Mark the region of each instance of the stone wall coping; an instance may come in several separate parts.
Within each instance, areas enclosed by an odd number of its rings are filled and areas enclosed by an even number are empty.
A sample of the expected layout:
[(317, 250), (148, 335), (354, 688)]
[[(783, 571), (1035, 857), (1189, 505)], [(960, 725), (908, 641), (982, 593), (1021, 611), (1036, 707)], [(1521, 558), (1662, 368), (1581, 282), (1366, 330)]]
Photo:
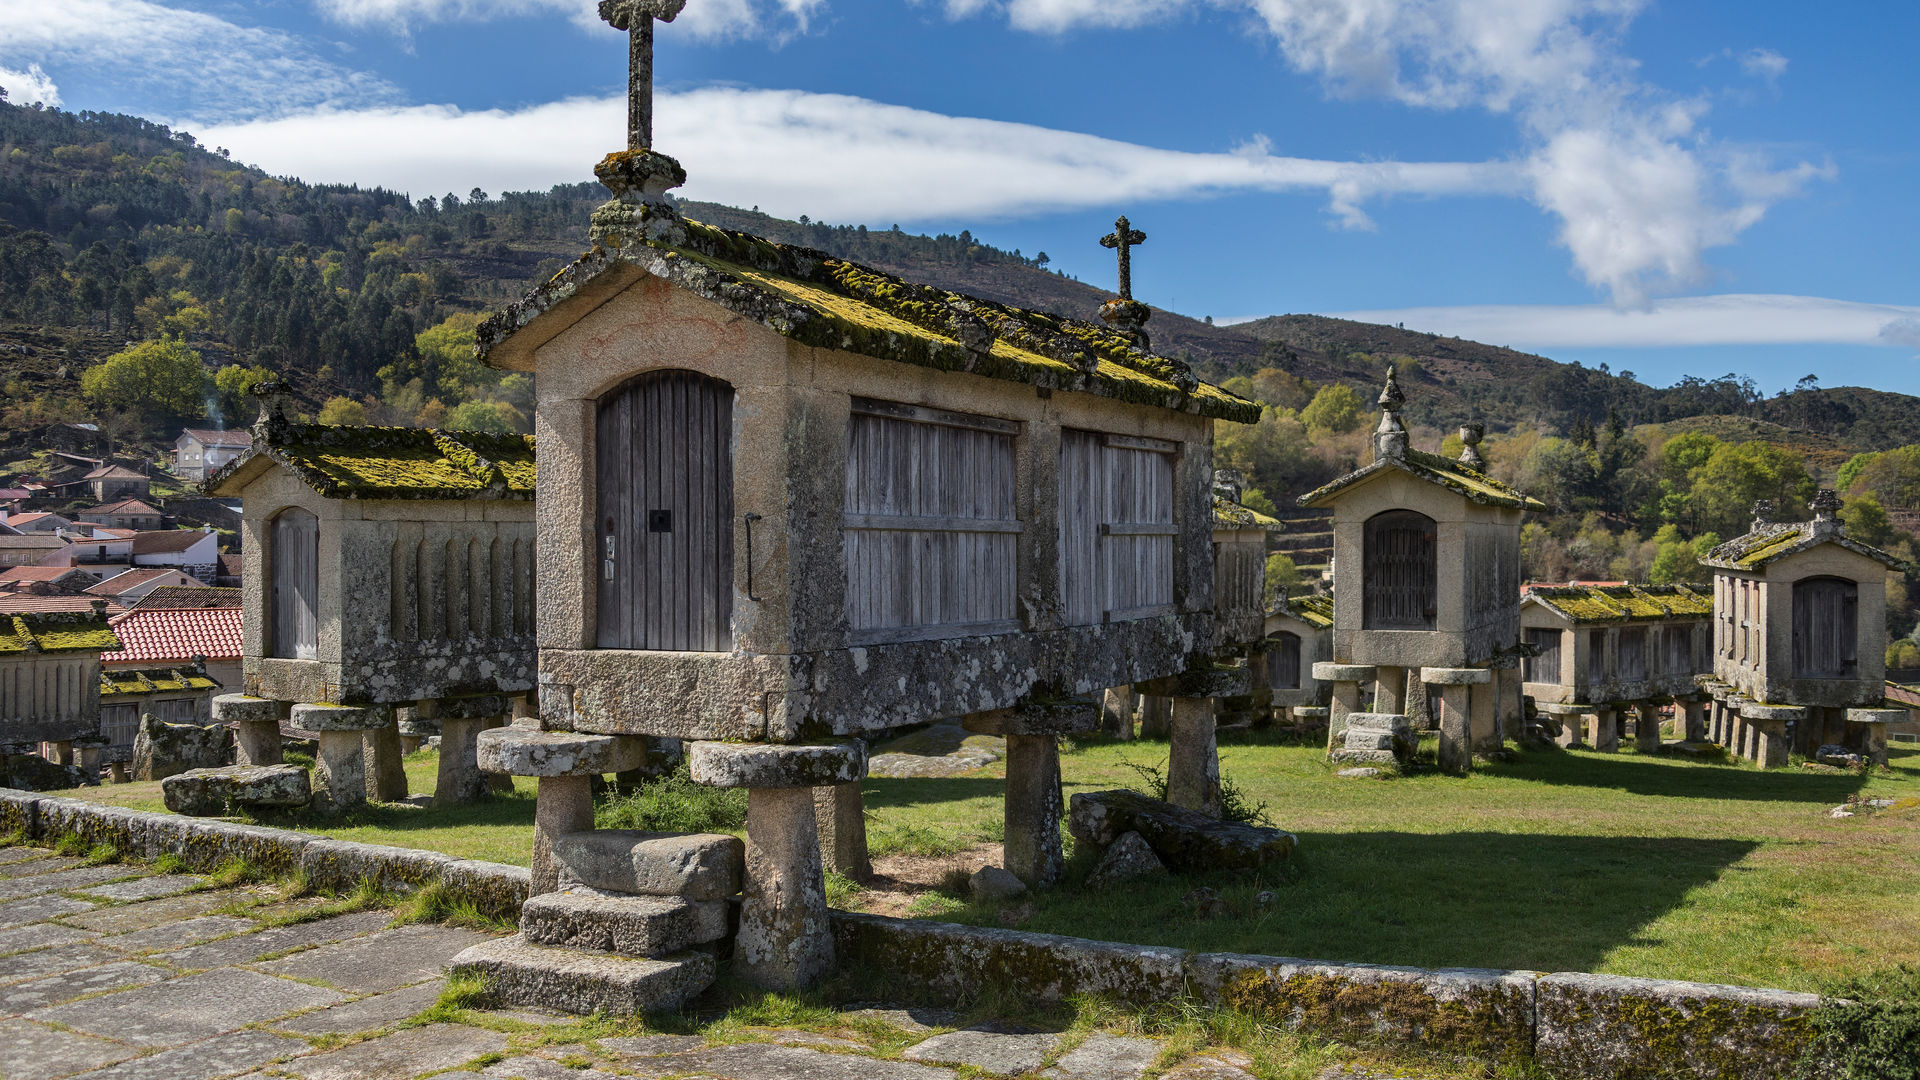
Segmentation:
[(1349, 712), (1347, 716), (1347, 727), (1352, 728), (1364, 728), (1390, 730), (1406, 729), (1410, 722), (1404, 714), (1368, 712)]
[(295, 726), (314, 732), (357, 732), (381, 729), (393, 720), (391, 711), (383, 706), (352, 706), (310, 703), (298, 703), (292, 706), (291, 721)]
[(1491, 682), (1491, 669), (1483, 668), (1422, 667), (1421, 672), (1422, 681), (1430, 685), (1451, 686), (1486, 684)]
[(1376, 666), (1325, 662), (1315, 662), (1312, 666), (1313, 678), (1320, 681), (1339, 682), (1363, 682), (1373, 680), (1377, 676)]
[(1905, 709), (1848, 708), (1846, 718), (1849, 723), (1870, 724), (1904, 723), (1913, 718), (1913, 711)]
[(1305, 706), (1292, 709), (1294, 717), (1309, 719), (1324, 719), (1329, 717), (1330, 709), (1325, 706)]
[(1541, 711), (1555, 716), (1570, 716), (1587, 714), (1606, 707), (1576, 703), (1537, 703), (1536, 707)]

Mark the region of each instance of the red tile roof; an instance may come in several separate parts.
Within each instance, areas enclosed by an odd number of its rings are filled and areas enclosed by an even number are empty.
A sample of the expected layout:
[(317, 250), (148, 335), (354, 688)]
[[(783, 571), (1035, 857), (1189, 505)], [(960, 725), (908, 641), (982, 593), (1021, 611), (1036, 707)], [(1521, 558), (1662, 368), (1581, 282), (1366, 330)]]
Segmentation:
[(110, 479), (130, 479), (145, 480), (149, 478), (140, 473), (118, 465), (102, 465), (86, 475), (83, 480)]
[(162, 512), (144, 501), (136, 498), (131, 498), (111, 503), (103, 504), (77, 512), (81, 515), (122, 514), (143, 514), (161, 516)]
[(0, 582), (53, 581), (70, 574), (85, 573), (70, 566), (15, 566), (0, 570)]
[[(47, 518), (59, 516), (48, 512), (31, 512), (11, 515), (6, 522), (9, 526), (18, 529), (23, 529), (27, 526)], [(64, 521), (69, 519), (62, 517), (59, 519)], [(0, 493), (1, 497), (5, 493)]]
[(10, 614), (36, 612), (91, 611), (93, 602), (105, 602), (108, 614), (126, 610), (126, 606), (112, 599), (81, 594), (67, 595), (45, 595), (22, 593), (0, 593), (0, 614)]
[(130, 569), (84, 590), (90, 594), (106, 596), (119, 596), (154, 579), (181, 573), (171, 568), (152, 567)]
[(144, 555), (183, 552), (212, 535), (201, 530), (182, 529), (140, 532), (133, 536), (132, 555)]
[(54, 534), (24, 534), (22, 535), (0, 535), (0, 548), (15, 549), (32, 549), (53, 550), (68, 547), (68, 541)]
[(124, 648), (111, 657), (117, 662), (184, 661), (194, 656), (204, 656), (214, 660), (237, 660), (241, 654), (242, 611), (237, 607), (201, 608), (149, 608), (142, 606), (111, 618), (109, 622)]
[(251, 446), (251, 433), (246, 430), (235, 430), (225, 431), (210, 429), (183, 428), (183, 434), (208, 447), (221, 447), (246, 448)]

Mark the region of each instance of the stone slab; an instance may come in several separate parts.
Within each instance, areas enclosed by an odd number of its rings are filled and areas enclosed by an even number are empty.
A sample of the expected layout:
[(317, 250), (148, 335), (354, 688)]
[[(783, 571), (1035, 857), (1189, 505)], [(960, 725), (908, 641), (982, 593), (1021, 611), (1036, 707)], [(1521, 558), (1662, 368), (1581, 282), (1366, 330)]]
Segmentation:
[(713, 1048), (630, 1063), (629, 1067), (641, 1068), (643, 1077), (697, 1076), (728, 1080), (953, 1080), (954, 1070), (911, 1062), (890, 1061), (856, 1055), (765, 1043), (748, 1043)]
[(273, 1025), (274, 1029), (302, 1035), (347, 1034), (383, 1028), (410, 1018), (434, 1005), (445, 984), (442, 978), (398, 990), (316, 1010)]
[(292, 978), (313, 979), (356, 994), (379, 993), (439, 976), (452, 958), (471, 946), (487, 940), (487, 935), (454, 927), (434, 925), (409, 925), (312, 949), (259, 965), (259, 970)]
[(1422, 667), (1421, 672), (1421, 681), (1430, 685), (1449, 686), (1461, 686), (1486, 684), (1491, 682), (1491, 669), (1482, 668)]
[(55, 1005), (98, 992), (159, 982), (167, 977), (167, 973), (159, 968), (132, 961), (120, 961), (0, 988), (0, 1013), (19, 1013)]
[[(93, 932), (49, 922), (40, 922), (16, 926), (0, 931), (0, 955), (30, 949), (41, 949), (88, 940), (98, 935)], [(0, 982), (5, 979), (5, 965), (0, 965)]]
[(1019, 994), (1051, 1001), (1079, 994), (1099, 994), (1137, 1003), (1175, 1000), (1186, 995), (1186, 966), (1193, 953), (1172, 947), (1128, 945), (989, 927), (975, 927), (921, 920), (835, 912), (831, 914), (838, 955), (858, 959), (942, 994), (972, 993), (982, 985), (1003, 984)]
[(453, 1024), (436, 1024), (408, 1029), (328, 1053), (292, 1061), (280, 1067), (281, 1071), (309, 1080), (408, 1080), (421, 1074), (453, 1068), (480, 1057), (505, 1050), (507, 1038), (504, 1034)]
[(92, 910), (96, 905), (86, 901), (53, 895), (31, 897), (0, 904), (0, 927), (16, 926)]
[(965, 1065), (996, 1075), (1014, 1076), (1036, 1070), (1062, 1037), (1056, 1033), (1010, 1032), (986, 1028), (970, 1028), (936, 1035), (904, 1050), (902, 1056), (911, 1061), (960, 1066)]
[(1807, 713), (1804, 707), (1773, 705), (1767, 705), (1751, 702), (1742, 702), (1739, 708), (1742, 717), (1749, 720), (1792, 721), (1805, 720)]
[(849, 1020), (860, 1019), (876, 1020), (915, 1034), (930, 1032), (938, 1028), (954, 1026), (957, 1018), (956, 1014), (946, 1010), (924, 1007), (885, 1008), (875, 1007), (851, 1010), (843, 1013), (842, 1017)]
[(241, 1069), (254, 1068), (307, 1050), (306, 1042), (261, 1031), (238, 1031), (148, 1056), (131, 1060), (68, 1080), (208, 1080), (229, 1075)]
[(133, 1056), (137, 1051), (132, 1048), (92, 1037), (52, 1029), (17, 1018), (0, 1019), (0, 1077), (25, 1078), (56, 1077), (95, 1068)]
[(216, 695), (211, 701), (211, 715), (214, 720), (223, 724), (246, 723), (271, 723), (277, 726), (280, 720), (280, 703), (274, 700), (241, 694)]
[(697, 1036), (663, 1035), (649, 1035), (645, 1036), (605, 1038), (596, 1041), (599, 1046), (621, 1056), (631, 1058), (642, 1058), (681, 1053), (703, 1048), (706, 1040)]
[(242, 969), (222, 969), (174, 979), (162, 983), (31, 1012), (27, 1018), (42, 1022), (59, 1023), (84, 1033), (104, 1035), (136, 1045), (168, 1047), (230, 1031), (255, 1023), (345, 999), (335, 991)]
[(1914, 718), (1913, 710), (1904, 709), (1848, 708), (1846, 712), (1846, 718), (1849, 723), (1862, 724), (1880, 724), (1905, 723)]
[(448, 868), (458, 861), (443, 853), (327, 839), (311, 841), (300, 853), (300, 869), (313, 888), (351, 891), (363, 880), (370, 880), (381, 890), (403, 893), (443, 880)]
[(1538, 1035), (1535, 1054), (1540, 1065), (1561, 1076), (1585, 1077), (1676, 1075), (1774, 1076), (1798, 1057), (1805, 1040), (1804, 1017), (1819, 1003), (1816, 994), (1580, 973), (1553, 973), (1537, 980)]
[(109, 934), (130, 932), (203, 915), (242, 899), (242, 894), (237, 889), (224, 889), (189, 894), (105, 908), (63, 918), (66, 923)]
[(207, 879), (192, 875), (158, 875), (79, 890), (82, 895), (123, 903), (163, 898), (189, 892), (205, 884)]
[(310, 703), (302, 703), (292, 706), (291, 720), (292, 726), (316, 733), (335, 732), (361, 732), (381, 729), (393, 721), (391, 711), (383, 706), (367, 706), (363, 707)]
[(585, 776), (623, 772), (642, 767), (648, 758), (646, 740), (633, 736), (595, 735), (506, 727), (480, 731), (476, 741), (477, 767), (486, 772), (538, 777)]
[(744, 841), (728, 834), (683, 834), (622, 830), (591, 830), (561, 835), (554, 843), (551, 856), (563, 883), (576, 883), (600, 890), (655, 896), (674, 896), (696, 901), (720, 900), (740, 892), (745, 860)]
[(0, 881), (0, 901), (47, 893), (68, 891), (130, 877), (141, 876), (140, 872), (124, 866), (106, 865), (91, 867), (83, 866)]
[(1030, 704), (968, 715), (961, 720), (963, 729), (972, 733), (1003, 736), (1010, 735), (1062, 735), (1090, 733), (1099, 730), (1101, 723), (1101, 707), (1095, 700), (1089, 697)]
[(610, 892), (575, 885), (530, 899), (523, 908), (519, 930), (530, 942), (548, 946), (609, 952), (638, 957), (661, 957), (729, 936), (731, 925), (729, 906), (725, 900), (689, 901), (679, 897), (649, 896)]
[(59, 856), (37, 851), (35, 857), (4, 866), (0, 866), (0, 879), (10, 879), (24, 877), (85, 866), (85, 860), (77, 857)]
[(1056, 1064), (1040, 1074), (1047, 1080), (1139, 1080), (1158, 1061), (1164, 1046), (1154, 1039), (1116, 1035), (1105, 1032), (1095, 1032), (1078, 1046), (1060, 1057)]
[(295, 765), (236, 765), (188, 770), (161, 780), (166, 808), (175, 813), (204, 817), (228, 815), (237, 807), (259, 806), (288, 808), (306, 806), (312, 800), (312, 788), (308, 771)]
[(687, 749), (692, 779), (697, 783), (728, 788), (775, 788), (816, 787), (858, 781), (866, 777), (867, 749), (865, 741), (851, 740), (831, 743), (779, 744), (712, 742), (692, 742)]
[(21, 953), (0, 960), (0, 983), (16, 983), (115, 962), (123, 958), (119, 953), (85, 941)]
[(223, 915), (210, 915), (159, 925), (136, 931), (101, 938), (99, 943), (127, 953), (143, 953), (166, 949), (176, 949), (238, 934), (244, 934), (256, 928), (257, 924), (247, 919)]
[(618, 1080), (616, 1074), (594, 1069), (575, 1069), (549, 1058), (526, 1055), (506, 1059), (488, 1066), (480, 1071), (479, 1075), (494, 1080)]
[(1223, 821), (1127, 790), (1074, 793), (1069, 800), (1069, 828), (1076, 841), (1106, 847), (1127, 831), (1138, 832), (1167, 866), (1180, 872), (1202, 872), (1225, 869), (1253, 869), (1287, 859), (1295, 846), (1295, 836), (1279, 830)]
[(1324, 682), (1365, 682), (1374, 680), (1377, 675), (1376, 667), (1369, 665), (1359, 665), (1324, 662), (1315, 662), (1312, 666), (1313, 679)]
[(0, 867), (8, 866), (20, 862), (47, 856), (49, 853), (42, 849), (22, 846), (14, 847), (0, 847)]
[(353, 938), (383, 929), (391, 919), (389, 913), (381, 911), (355, 913), (281, 927), (272, 928), (148, 957), (187, 970), (214, 968), (248, 962), (263, 956), (306, 946)]
[(663, 959), (644, 959), (535, 945), (516, 935), (485, 942), (461, 953), (449, 967), (454, 974), (477, 974), (487, 979), (496, 1002), (503, 1005), (560, 1007), (583, 1015), (598, 1011), (621, 1016), (676, 1009), (712, 983), (716, 967), (711, 954), (694, 952)]

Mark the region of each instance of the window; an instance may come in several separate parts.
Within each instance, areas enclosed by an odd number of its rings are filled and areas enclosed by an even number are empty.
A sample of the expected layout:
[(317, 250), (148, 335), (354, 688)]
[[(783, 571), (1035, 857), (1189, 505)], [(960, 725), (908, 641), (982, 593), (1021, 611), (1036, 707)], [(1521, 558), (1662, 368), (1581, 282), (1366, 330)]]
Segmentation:
[(1299, 689), (1301, 684), (1301, 638), (1292, 632), (1280, 631), (1270, 637), (1266, 659), (1270, 688), (1274, 690), (1290, 690)]
[(1062, 432), (1059, 492), (1060, 566), (1064, 619), (1068, 625), (1085, 625), (1170, 614), (1174, 603), (1173, 570), (1176, 529), (1172, 480), (1178, 444), (1163, 440), (1067, 430)]
[(1829, 679), (1857, 677), (1857, 583), (1827, 576), (1797, 581), (1793, 587), (1792, 651), (1794, 676), (1800, 678)]
[(1527, 642), (1538, 650), (1537, 655), (1525, 659), (1523, 681), (1558, 685), (1562, 680), (1562, 631), (1554, 629), (1529, 628), (1525, 633)]
[(1016, 600), (1017, 539), (1022, 530), (1015, 508), (1015, 421), (856, 398), (850, 424), (843, 522), (847, 579), (846, 612), (855, 641), (873, 642), (1009, 632), (1018, 628)]
[(1434, 630), (1437, 607), (1436, 538), (1433, 520), (1414, 511), (1398, 510), (1378, 514), (1365, 523), (1363, 540), (1363, 628), (1373, 630)]

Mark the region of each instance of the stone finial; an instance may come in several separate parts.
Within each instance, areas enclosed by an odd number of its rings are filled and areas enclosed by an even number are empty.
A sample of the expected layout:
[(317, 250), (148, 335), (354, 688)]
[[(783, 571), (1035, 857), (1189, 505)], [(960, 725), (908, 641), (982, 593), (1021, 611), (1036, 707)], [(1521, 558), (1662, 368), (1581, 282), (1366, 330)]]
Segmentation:
[(1385, 385), (1377, 400), (1382, 409), (1382, 416), (1374, 436), (1376, 460), (1404, 460), (1408, 449), (1408, 434), (1398, 415), (1405, 401), (1404, 395), (1397, 384), (1397, 372), (1391, 366), (1387, 373)]
[(626, 151), (610, 154), (594, 168), (597, 176), (614, 197), (594, 211), (589, 236), (596, 245), (617, 249), (633, 243), (651, 240), (674, 244), (685, 240), (685, 225), (665, 192), (686, 182), (685, 171), (675, 159), (652, 150), (652, 108), (653, 22), (671, 22), (684, 7), (685, 0), (600, 0), (599, 16), (617, 29), (629, 32), (630, 55), (628, 137)]
[(1236, 503), (1240, 502), (1246, 483), (1246, 476), (1241, 470), (1229, 468), (1216, 468), (1213, 473), (1212, 489), (1215, 495)]
[(1123, 215), (1116, 219), (1115, 231), (1101, 238), (1100, 242), (1103, 247), (1116, 250), (1118, 266), (1118, 297), (1123, 300), (1131, 300), (1130, 255), (1131, 248), (1144, 243), (1147, 238), (1143, 231), (1132, 229), (1129, 220)]
[(1775, 503), (1771, 500), (1763, 499), (1755, 502), (1752, 508), (1751, 530), (1757, 531), (1763, 527), (1773, 523), (1776, 511)]
[(1477, 448), (1484, 437), (1486, 427), (1482, 421), (1472, 421), (1458, 428), (1458, 433), (1463, 445), (1462, 451), (1458, 458), (1459, 462), (1476, 471), (1484, 471), (1487, 461)]
[(1101, 238), (1100, 245), (1117, 251), (1118, 283), (1118, 298), (1105, 302), (1099, 310), (1100, 316), (1113, 330), (1126, 336), (1142, 351), (1151, 351), (1150, 339), (1144, 329), (1152, 314), (1148, 306), (1133, 299), (1131, 290), (1130, 249), (1146, 241), (1146, 234), (1133, 228), (1124, 215), (1117, 218), (1114, 232)]
[(1814, 513), (1812, 525), (1815, 532), (1821, 534), (1837, 534), (1841, 528), (1838, 518), (1842, 503), (1834, 489), (1820, 489), (1808, 506)]
[(683, 8), (686, 0), (601, 0), (598, 6), (599, 17), (615, 28), (629, 33), (630, 61), (628, 148), (634, 150), (650, 148), (652, 140), (652, 107), (653, 21), (671, 22)]
[(249, 387), (249, 391), (259, 402), (259, 414), (251, 429), (251, 433), (255, 442), (275, 443), (282, 440), (289, 424), (285, 414), (286, 401), (290, 388), (284, 379), (274, 374), (256, 381)]
[(106, 600), (102, 599), (94, 599), (88, 602), (94, 616), (100, 618), (105, 617), (107, 604)]

